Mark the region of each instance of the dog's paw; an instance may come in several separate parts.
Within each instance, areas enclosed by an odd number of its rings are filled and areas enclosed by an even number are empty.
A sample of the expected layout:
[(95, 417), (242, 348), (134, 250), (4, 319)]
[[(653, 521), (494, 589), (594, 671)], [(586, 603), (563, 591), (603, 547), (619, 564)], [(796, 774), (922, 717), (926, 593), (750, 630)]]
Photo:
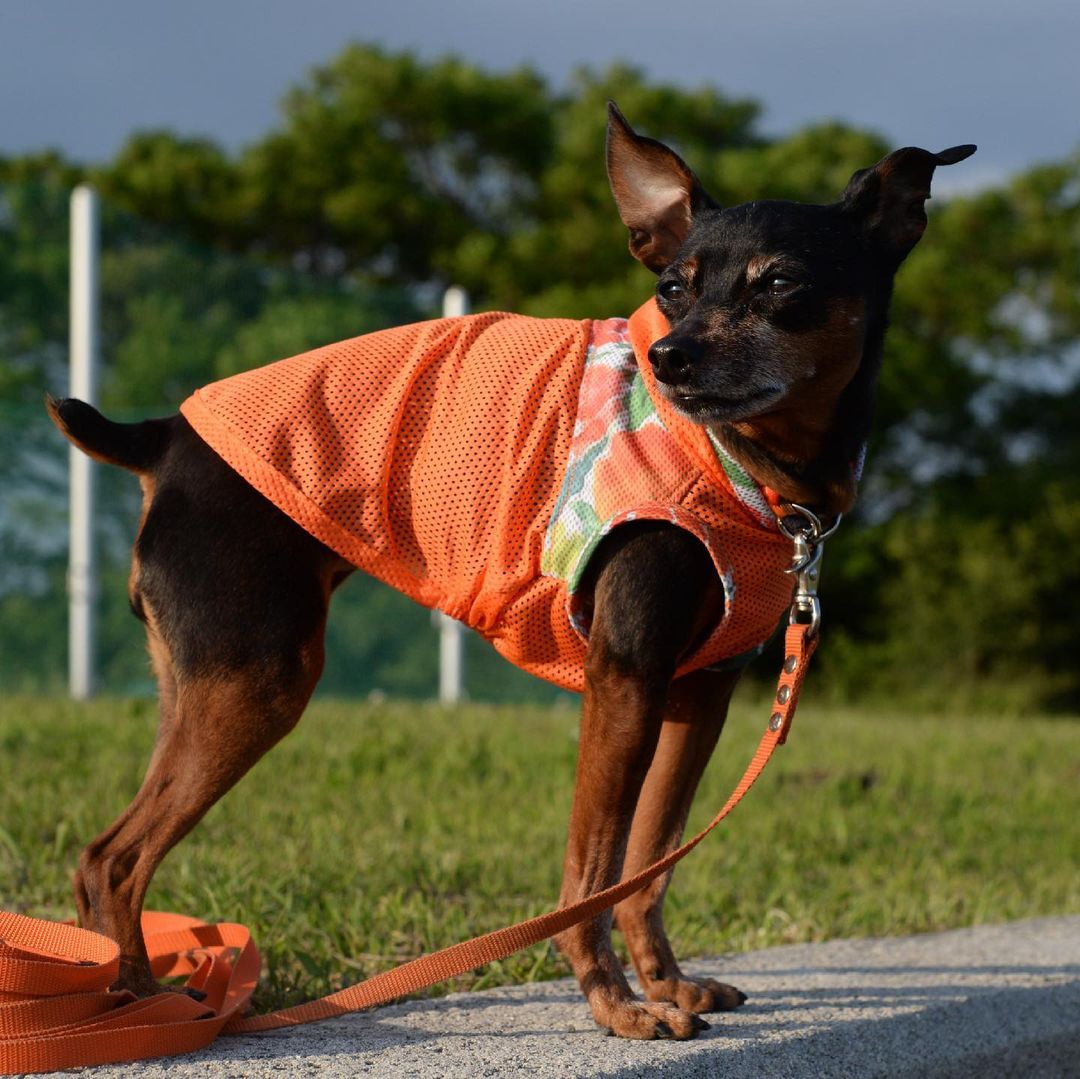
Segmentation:
[(709, 1028), (709, 1024), (697, 1015), (666, 1003), (624, 1000), (610, 1006), (603, 1017), (597, 1017), (597, 1022), (609, 1034), (626, 1038), (642, 1040), (663, 1039), (686, 1040), (693, 1038), (701, 1031)]
[(202, 1002), (207, 996), (206, 992), (183, 984), (169, 983), (163, 984), (154, 979), (148, 968), (139, 963), (126, 963), (122, 958), (120, 966), (120, 976), (110, 987), (111, 992), (127, 992), (140, 999), (144, 999), (161, 994), (174, 994), (187, 996), (197, 1002)]
[(731, 1011), (741, 1006), (747, 999), (746, 995), (736, 988), (709, 978), (692, 978), (680, 976), (655, 981), (646, 986), (644, 990), (647, 1000), (655, 1002), (667, 1002), (682, 1010), (693, 1013), (700, 1013), (720, 1011)]

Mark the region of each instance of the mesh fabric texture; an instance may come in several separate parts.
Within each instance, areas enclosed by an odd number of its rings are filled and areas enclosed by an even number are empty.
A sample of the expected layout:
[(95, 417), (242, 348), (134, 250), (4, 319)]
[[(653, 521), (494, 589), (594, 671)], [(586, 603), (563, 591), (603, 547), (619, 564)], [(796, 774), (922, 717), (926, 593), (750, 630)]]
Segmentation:
[[(235, 470), (291, 518), (351, 563), (428, 607), (436, 607), (476, 629), (516, 666), (567, 689), (582, 691), (588, 614), (574, 593), (589, 556), (609, 529), (634, 518), (667, 519), (696, 535), (710, 552), (729, 601), (722, 620), (679, 668), (680, 675), (753, 650), (770, 637), (790, 602), (789, 543), (726, 471), (705, 431), (676, 414), (657, 389), (645, 354), (668, 328), (651, 300), (629, 320), (579, 321), (491, 313), (419, 323), (340, 342), (205, 386), (180, 407), (193, 429)], [(618, 428), (585, 472), (594, 489), (593, 512), (576, 531), (577, 557), (557, 557), (558, 534), (577, 491), (598, 427)], [(598, 393), (587, 372), (596, 370), (604, 347), (622, 345), (610, 394)]]

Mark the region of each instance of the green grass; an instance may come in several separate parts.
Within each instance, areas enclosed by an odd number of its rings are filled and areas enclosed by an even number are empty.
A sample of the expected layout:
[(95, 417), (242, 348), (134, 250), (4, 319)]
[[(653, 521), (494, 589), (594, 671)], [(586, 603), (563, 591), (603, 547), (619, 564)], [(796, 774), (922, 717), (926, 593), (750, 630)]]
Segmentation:
[[(471, 707), (453, 711), (413, 705), (323, 702), (314, 704), (300, 726), (225, 799), (161, 866), (147, 905), (251, 926), (268, 968), (256, 1002), (263, 1009), (318, 995), (404, 959), (548, 909), (557, 895), (575, 752), (576, 713), (566, 709)], [(811, 700), (801, 708), (791, 740), (734, 815), (679, 867), (668, 902), (668, 925), (680, 955), (738, 951), (787, 942), (919, 931), (1080, 910), (1080, 727), (1075, 720), (920, 716), (821, 709)], [(152, 703), (105, 699), (82, 707), (56, 698), (0, 698), (0, 906), (54, 918), (72, 914), (68, 880), (80, 848), (118, 813), (134, 793), (152, 743), (155, 719)], [(737, 706), (699, 795), (691, 826), (704, 825), (727, 795), (755, 746), (769, 710)], [(549, 947), (541, 946), (457, 981), (457, 988), (549, 977), (566, 971)]]

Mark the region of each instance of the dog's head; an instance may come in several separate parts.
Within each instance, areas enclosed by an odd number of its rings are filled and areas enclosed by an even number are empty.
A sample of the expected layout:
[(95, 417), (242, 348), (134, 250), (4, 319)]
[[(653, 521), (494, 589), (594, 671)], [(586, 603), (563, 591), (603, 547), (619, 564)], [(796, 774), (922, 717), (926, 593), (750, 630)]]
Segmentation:
[(976, 150), (970, 144), (935, 153), (916, 148), (899, 149), (871, 167), (856, 172), (837, 202), (824, 206), (765, 200), (722, 209), (707, 193), (683, 159), (663, 144), (635, 133), (614, 104), (610, 104), (607, 143), (608, 173), (620, 216), (630, 233), (630, 253), (658, 275), (656, 298), (671, 331), (653, 344), (648, 354), (663, 392), (681, 413), (701, 424), (724, 426), (780, 414), (792, 408), (827, 410), (854, 378), (866, 353), (879, 350), (894, 273), (926, 229), (925, 205), (935, 167), (963, 160)]

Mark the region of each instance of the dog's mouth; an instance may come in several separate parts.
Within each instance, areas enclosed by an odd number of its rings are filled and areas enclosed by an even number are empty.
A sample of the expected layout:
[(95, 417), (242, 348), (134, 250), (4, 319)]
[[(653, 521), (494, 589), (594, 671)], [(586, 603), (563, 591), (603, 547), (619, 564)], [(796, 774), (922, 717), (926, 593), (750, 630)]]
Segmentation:
[(727, 422), (749, 419), (759, 415), (778, 401), (783, 395), (783, 388), (774, 385), (737, 396), (728, 396), (689, 390), (683, 387), (662, 385), (662, 390), (677, 410), (689, 419), (699, 424), (722, 421)]

